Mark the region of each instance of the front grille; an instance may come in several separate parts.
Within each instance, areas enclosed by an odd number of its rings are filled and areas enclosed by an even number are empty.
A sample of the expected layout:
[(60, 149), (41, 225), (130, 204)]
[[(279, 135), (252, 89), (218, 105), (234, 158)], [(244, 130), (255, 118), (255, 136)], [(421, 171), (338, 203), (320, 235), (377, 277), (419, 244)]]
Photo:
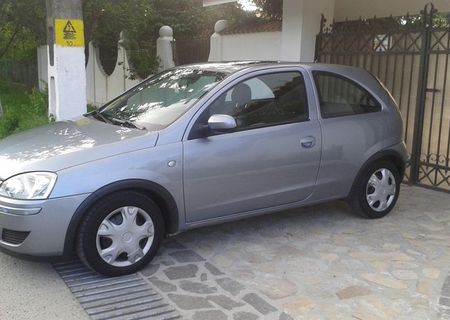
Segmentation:
[(14, 245), (18, 245), (22, 244), (30, 233), (31, 232), (15, 231), (16, 230), (3, 229), (2, 234), (2, 241), (6, 242), (6, 243)]

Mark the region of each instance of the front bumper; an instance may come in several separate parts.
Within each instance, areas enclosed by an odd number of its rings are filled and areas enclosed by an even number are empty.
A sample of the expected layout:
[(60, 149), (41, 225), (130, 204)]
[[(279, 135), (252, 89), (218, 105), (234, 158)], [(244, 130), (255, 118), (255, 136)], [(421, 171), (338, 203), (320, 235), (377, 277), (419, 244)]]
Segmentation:
[(16, 200), (0, 197), (0, 248), (6, 249), (4, 251), (29, 256), (58, 256), (63, 254), (65, 239), (68, 227), (72, 217), (76, 210), (88, 196), (88, 194), (44, 200), (44, 201)]

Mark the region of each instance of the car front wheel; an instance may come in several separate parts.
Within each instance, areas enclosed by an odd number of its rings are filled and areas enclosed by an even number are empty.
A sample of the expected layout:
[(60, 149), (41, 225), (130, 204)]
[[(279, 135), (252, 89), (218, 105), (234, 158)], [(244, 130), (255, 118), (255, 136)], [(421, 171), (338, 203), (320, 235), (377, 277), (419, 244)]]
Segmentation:
[(92, 269), (107, 276), (120, 276), (136, 272), (149, 263), (156, 253), (164, 234), (164, 225), (159, 207), (149, 198), (142, 194), (132, 191), (127, 191), (106, 196), (90, 209), (81, 225), (78, 235), (77, 244), (77, 252), (81, 260)]
[(350, 202), (352, 207), (355, 212), (367, 218), (376, 219), (384, 217), (392, 210), (396, 203), (399, 195), (400, 187), (400, 175), (397, 168), (390, 161), (380, 161), (368, 166), (364, 171), (359, 179), (356, 183)]

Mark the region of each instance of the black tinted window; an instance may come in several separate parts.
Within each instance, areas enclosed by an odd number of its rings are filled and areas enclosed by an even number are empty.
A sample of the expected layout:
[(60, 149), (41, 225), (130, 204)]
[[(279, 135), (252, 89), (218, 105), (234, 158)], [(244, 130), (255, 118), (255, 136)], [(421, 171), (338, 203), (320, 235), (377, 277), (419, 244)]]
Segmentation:
[(325, 72), (315, 72), (314, 77), (319, 96), (322, 118), (328, 118), (335, 117), (358, 114), (369, 113), (381, 111), (381, 106), (375, 98), (363, 88), (354, 82), (341, 76)]
[(229, 115), (235, 118), (238, 125), (238, 130), (243, 130), (252, 128), (291, 122), (304, 121), (308, 119), (308, 108), (305, 85), (302, 75), (296, 72), (279, 73), (259, 76), (240, 83), (219, 97), (210, 107), (206, 113), (208, 117), (214, 114), (224, 114)]

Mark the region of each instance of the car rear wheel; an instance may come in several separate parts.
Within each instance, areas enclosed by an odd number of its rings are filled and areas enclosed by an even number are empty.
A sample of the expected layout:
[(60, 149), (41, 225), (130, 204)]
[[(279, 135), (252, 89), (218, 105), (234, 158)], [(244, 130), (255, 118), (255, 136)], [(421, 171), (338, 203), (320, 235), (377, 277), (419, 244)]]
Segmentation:
[(164, 225), (159, 207), (149, 198), (137, 192), (129, 191), (112, 194), (104, 198), (89, 210), (80, 228), (77, 241), (77, 252), (81, 260), (92, 269), (107, 276), (120, 276), (136, 272), (149, 263), (156, 253), (164, 234)]
[(354, 188), (350, 203), (355, 212), (367, 218), (376, 219), (386, 216), (393, 208), (397, 201), (400, 189), (400, 175), (395, 165), (388, 161), (380, 161), (368, 166), (361, 175)]

